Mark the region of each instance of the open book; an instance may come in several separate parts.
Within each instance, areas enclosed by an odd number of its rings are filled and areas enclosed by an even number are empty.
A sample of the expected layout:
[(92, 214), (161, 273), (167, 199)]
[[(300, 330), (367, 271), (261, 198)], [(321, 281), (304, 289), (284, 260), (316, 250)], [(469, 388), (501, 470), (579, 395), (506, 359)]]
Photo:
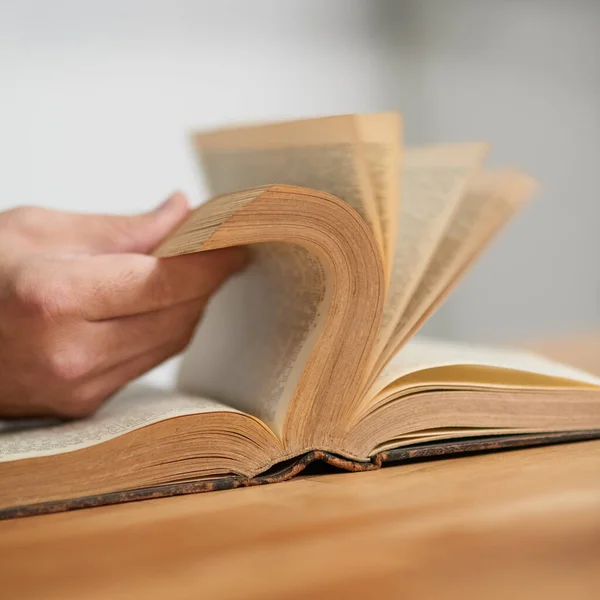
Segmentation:
[(215, 296), (181, 365), (174, 392), (134, 384), (115, 396), (91, 418), (55, 425), (8, 427), (0, 433), (0, 515), (6, 517), (168, 495), (278, 481), (295, 475), (315, 458), (349, 470), (370, 469), (402, 459), (600, 436), (600, 378), (526, 353), (417, 339), (409, 341), (499, 230), (535, 191), (534, 181), (518, 170), (483, 170), (487, 144), (469, 143), (402, 149), (400, 116), (394, 113), (342, 116), (200, 133), (194, 137), (195, 148), (215, 197), (201, 206), (155, 251), (160, 258), (237, 245), (251, 245), (254, 262)]

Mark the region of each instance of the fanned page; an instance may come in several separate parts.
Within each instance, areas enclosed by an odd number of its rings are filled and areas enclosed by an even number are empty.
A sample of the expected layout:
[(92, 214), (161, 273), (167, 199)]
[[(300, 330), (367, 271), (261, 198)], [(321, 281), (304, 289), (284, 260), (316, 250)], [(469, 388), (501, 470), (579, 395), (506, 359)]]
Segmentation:
[(375, 113), (355, 116), (358, 128), (359, 139), (363, 148), (364, 158), (378, 215), (383, 238), (386, 278), (389, 285), (394, 259), (394, 251), (398, 237), (399, 213), (402, 200), (400, 194), (400, 168), (403, 163), (401, 143), (402, 135), (402, 125), (400, 115), (396, 113)]
[(445, 229), (441, 233), (427, 265), (394, 327), (385, 346), (379, 355), (376, 372), (391, 358), (425, 321), (454, 287), (468, 268), (502, 228), (534, 193), (537, 184), (528, 175), (515, 171), (499, 171), (495, 172), (479, 172), (471, 179), (458, 205)]
[[(221, 194), (269, 184), (284, 184), (314, 189), (332, 194), (350, 205), (368, 225), (383, 256), (384, 244), (378, 206), (381, 194), (375, 195), (369, 171), (369, 164), (377, 171), (374, 160), (367, 162), (361, 135), (367, 135), (371, 130), (366, 124), (377, 116), (363, 115), (342, 115), (336, 116), (226, 129), (195, 134), (193, 142), (200, 164), (212, 194)], [(389, 144), (390, 133), (399, 145), (399, 128), (396, 116), (395, 127), (386, 137), (375, 128), (369, 141), (375, 146)], [(376, 176), (382, 187), (391, 185), (384, 176)], [(374, 137), (383, 139), (375, 143)]]
[[(221, 290), (210, 306), (195, 339), (184, 356), (177, 385), (187, 392), (209, 394), (257, 416), (283, 438), (286, 417), (313, 349), (323, 330), (331, 305), (332, 271), (324, 257), (289, 240), (253, 246), (254, 260), (249, 269)], [(381, 261), (385, 261), (385, 246), (378, 207), (389, 194), (397, 194), (397, 169), (400, 124), (398, 115), (363, 116), (349, 115), (196, 134), (194, 143), (212, 193), (218, 194), (270, 183), (301, 185), (334, 194), (355, 210), (368, 226), (379, 249)], [(232, 376), (232, 364), (237, 373), (245, 372), (248, 376)], [(365, 147), (369, 149), (370, 162), (366, 160)], [(361, 277), (356, 268), (350, 277)], [(344, 226), (332, 220), (330, 226)], [(362, 138), (368, 139), (368, 146), (363, 145)], [(389, 131), (384, 124), (393, 125)], [(388, 226), (386, 236), (392, 235)]]
[(178, 388), (188, 393), (215, 397), (259, 418), (281, 437), (286, 413), (310, 354), (323, 329), (331, 301), (331, 274), (324, 263), (311, 252), (297, 245), (273, 242), (260, 244), (252, 249), (252, 262), (245, 272), (228, 282), (209, 304), (200, 327), (185, 354), (179, 371)]
[[(248, 245), (253, 249), (254, 260), (247, 270), (227, 283), (212, 300), (181, 365), (178, 387), (186, 393), (204, 395), (226, 403), (255, 416), (268, 425), (284, 443), (289, 452), (300, 452), (308, 446), (335, 449), (336, 443), (368, 383), (366, 366), (375, 338), (384, 298), (384, 279), (380, 255), (366, 225), (352, 209), (335, 197), (310, 189), (276, 185), (219, 197), (199, 207), (190, 219), (156, 251), (160, 257), (237, 245)], [(347, 334), (352, 329), (352, 340)]]
[(445, 230), (454, 216), (469, 182), (480, 167), (487, 152), (487, 145), (474, 143), (413, 148), (405, 150), (402, 165), (402, 189), (400, 209), (396, 216), (398, 233), (392, 256), (392, 271), (375, 352), (378, 356), (383, 352), (426, 270)]

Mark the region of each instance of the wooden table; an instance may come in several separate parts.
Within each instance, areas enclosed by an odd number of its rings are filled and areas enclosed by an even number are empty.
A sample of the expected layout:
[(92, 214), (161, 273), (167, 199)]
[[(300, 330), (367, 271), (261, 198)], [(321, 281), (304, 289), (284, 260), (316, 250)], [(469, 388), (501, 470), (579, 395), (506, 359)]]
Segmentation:
[[(0, 522), (0, 598), (86, 599), (279, 598), (472, 598), (476, 599), (539, 598), (600, 598), (600, 441), (404, 465), (373, 472), (306, 477), (275, 485), (188, 496)], [(600, 367), (598, 337), (572, 344), (575, 362)], [(549, 352), (557, 356), (568, 346), (560, 344)]]

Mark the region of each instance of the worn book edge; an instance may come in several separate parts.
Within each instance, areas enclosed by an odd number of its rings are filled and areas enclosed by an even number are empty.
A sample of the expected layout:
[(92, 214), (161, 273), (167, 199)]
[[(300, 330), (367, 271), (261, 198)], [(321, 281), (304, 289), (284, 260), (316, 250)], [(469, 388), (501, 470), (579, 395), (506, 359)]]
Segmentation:
[(193, 482), (170, 484), (139, 489), (13, 507), (0, 510), (0, 520), (54, 513), (151, 499), (245, 487), (287, 481), (301, 473), (312, 463), (319, 461), (343, 471), (354, 472), (373, 470), (383, 467), (414, 461), (436, 458), (451, 458), (456, 456), (519, 449), (530, 447), (600, 439), (600, 430), (582, 430), (577, 431), (488, 436), (476, 438), (451, 440), (443, 442), (429, 442), (383, 451), (375, 455), (368, 461), (354, 461), (326, 451), (315, 450), (275, 465), (265, 472), (252, 478), (235, 475)]

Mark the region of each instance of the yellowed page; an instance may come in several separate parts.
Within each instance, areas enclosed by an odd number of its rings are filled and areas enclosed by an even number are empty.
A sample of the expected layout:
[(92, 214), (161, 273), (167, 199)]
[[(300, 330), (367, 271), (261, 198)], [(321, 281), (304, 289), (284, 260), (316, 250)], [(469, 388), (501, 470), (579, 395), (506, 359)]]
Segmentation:
[[(519, 381), (524, 388), (535, 382), (539, 386), (553, 386), (564, 387), (572, 383), (574, 388), (584, 383), (591, 387), (600, 387), (600, 378), (574, 367), (559, 363), (533, 353), (510, 348), (489, 346), (420, 337), (412, 339), (396, 354), (379, 375), (370, 391), (370, 395), (376, 395), (393, 385), (401, 389), (404, 379), (414, 385), (426, 386), (440, 383), (434, 377), (433, 369), (441, 369), (447, 367), (486, 367), (511, 371), (522, 374), (508, 379), (504, 376), (499, 381), (519, 387)], [(482, 383), (477, 370), (456, 369), (443, 371), (449, 382), (468, 385)], [(483, 379), (492, 385), (493, 377)], [(531, 375), (538, 375), (532, 379)]]
[[(268, 243), (256, 238), (253, 262), (249, 269), (223, 288), (212, 303), (192, 344), (185, 354), (177, 386), (188, 392), (200, 391), (257, 416), (282, 438), (289, 406), (294, 396), (301, 393), (300, 378), (325, 323), (332, 292), (331, 274), (326, 271), (331, 252), (325, 256), (285, 242)], [(333, 194), (354, 209), (370, 229), (383, 260), (383, 239), (369, 171), (366, 166), (359, 122), (355, 115), (349, 115), (203, 133), (194, 136), (194, 142), (211, 191), (218, 194), (270, 183), (299, 185)], [(335, 215), (325, 207), (321, 220), (330, 240), (353, 233), (336, 231)], [(271, 214), (270, 230), (281, 237), (285, 230), (284, 220), (276, 212)], [(365, 276), (355, 269), (342, 275), (356, 289), (356, 280)], [(307, 207), (299, 201), (295, 210), (296, 217), (308, 222)], [(384, 138), (362, 123), (364, 136), (371, 141)], [(362, 255), (354, 258), (363, 264), (372, 248), (353, 248)], [(298, 236), (299, 228), (295, 226), (288, 237)], [(233, 374), (231, 364), (238, 365)], [(368, 275), (376, 280), (378, 273)], [(339, 279), (335, 288), (341, 289)]]
[(415, 331), (424, 321), (458, 281), (460, 276), (501, 228), (506, 224), (518, 209), (534, 192), (536, 185), (531, 178), (518, 172), (506, 171), (478, 173), (473, 180), (446, 230), (442, 234), (434, 254), (402, 314), (381, 356), (380, 363), (385, 362)]
[(304, 449), (306, 445), (333, 448), (332, 436), (343, 428), (369, 383), (365, 365), (370, 357), (378, 327), (385, 291), (380, 255), (366, 224), (346, 203), (327, 193), (288, 185), (258, 187), (248, 198), (248, 192), (229, 194), (229, 203), (221, 196), (197, 208), (190, 217), (155, 253), (161, 257), (242, 245), (251, 248), (255, 258), (245, 271), (230, 279), (211, 300), (191, 346), (184, 354), (178, 384), (186, 393), (196, 393), (214, 398), (260, 418), (279, 436), (288, 450)]
[(403, 159), (401, 206), (398, 216), (398, 234), (393, 256), (392, 272), (375, 353), (382, 352), (419, 284), (436, 249), (457, 208), (469, 182), (481, 165), (487, 151), (487, 145), (474, 143), (406, 149)]
[[(177, 388), (192, 395), (208, 395), (255, 416), (282, 436), (284, 418), (310, 354), (323, 327), (330, 302), (330, 266), (324, 255), (312, 252), (292, 240), (292, 232), (305, 241), (316, 233), (316, 226), (323, 217), (314, 214), (310, 198), (299, 194), (289, 196), (290, 191), (300, 192), (300, 188), (279, 187), (281, 204), (249, 217), (245, 216), (245, 210), (264, 194), (268, 194), (274, 186), (263, 186), (216, 197), (198, 207), (189, 219), (155, 251), (158, 256), (164, 257), (231, 245), (252, 245), (252, 260), (246, 270), (229, 280), (211, 301), (179, 368)], [(289, 211), (301, 223), (290, 224)], [(331, 218), (326, 203), (318, 205)], [(289, 239), (289, 242), (269, 241), (273, 239)]]
[(84, 419), (76, 420), (64, 423), (46, 424), (41, 428), (37, 422), (23, 422), (22, 428), (15, 428), (16, 422), (0, 422), (0, 462), (54, 455), (77, 450), (101, 443), (157, 422), (181, 416), (215, 412), (240, 412), (230, 407), (210, 399), (194, 396), (187, 396), (180, 392), (167, 391), (140, 384), (134, 383), (117, 394), (94, 414)]
[(400, 166), (402, 162), (402, 121), (399, 113), (390, 112), (356, 115), (360, 139), (363, 146), (364, 156), (379, 217), (384, 245), (386, 279), (389, 283), (393, 260), (393, 253), (396, 243), (398, 231), (398, 213), (400, 209)]
[(331, 193), (349, 204), (369, 226), (383, 257), (384, 253), (384, 244), (377, 206), (361, 140), (361, 133), (368, 135), (368, 128), (360, 127), (357, 115), (342, 115), (329, 117), (226, 129), (193, 135), (194, 144), (212, 193), (219, 194), (257, 186), (272, 184), (285, 184), (301, 186)]
[(330, 300), (330, 287), (324, 266), (314, 255), (300, 246), (282, 243), (265, 243), (254, 246), (252, 263), (247, 270), (226, 284), (211, 303), (191, 345), (186, 351), (179, 373), (178, 388), (190, 394), (199, 393), (220, 399), (243, 411), (254, 415), (269, 426), (278, 436), (282, 436), (286, 412), (310, 353), (323, 326)]

